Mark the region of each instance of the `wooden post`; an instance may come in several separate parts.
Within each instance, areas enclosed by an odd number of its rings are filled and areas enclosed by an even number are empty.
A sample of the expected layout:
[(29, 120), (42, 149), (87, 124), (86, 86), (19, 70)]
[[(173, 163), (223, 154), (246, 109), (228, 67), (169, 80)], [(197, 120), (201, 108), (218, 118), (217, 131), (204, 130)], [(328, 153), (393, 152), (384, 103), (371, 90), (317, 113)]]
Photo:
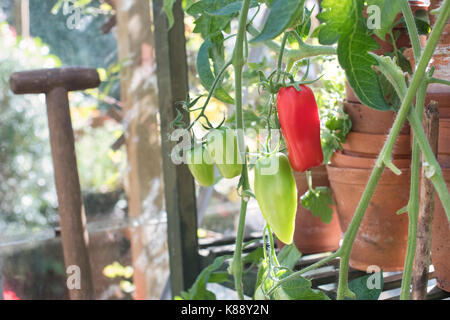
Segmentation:
[[(175, 165), (170, 158), (171, 151), (175, 143), (168, 140), (167, 135), (172, 130), (170, 124), (176, 117), (177, 102), (185, 100), (188, 92), (188, 74), (185, 43), (184, 15), (181, 6), (181, 1), (177, 0), (173, 6), (174, 24), (169, 31), (167, 18), (162, 10), (163, 6), (163, 0), (153, 0), (153, 9), (155, 32), (155, 49), (157, 65), (158, 91), (161, 128), (161, 136), (163, 155), (163, 168), (164, 176), (166, 208), (168, 220), (168, 233), (172, 295), (177, 295), (183, 290), (187, 290), (193, 283), (200, 270), (200, 263), (198, 253), (196, 203), (194, 181), (186, 165)], [(188, 120), (188, 115), (184, 112), (185, 120)]]
[[(428, 279), (428, 275), (430, 260), (434, 206), (435, 191), (432, 182), (426, 178), (424, 166), (422, 166), (420, 189), (420, 205), (418, 218), (417, 235), (417, 239), (414, 264), (412, 278), (412, 294), (411, 296), (413, 300), (421, 300), (426, 299)], [(423, 125), (432, 149), (435, 155), (437, 154), (439, 129), (439, 115), (438, 106), (435, 101), (431, 101), (429, 105), (425, 109)]]
[(30, 28), (29, 5), (29, 0), (14, 0), (13, 12), (14, 16), (14, 26), (18, 35), (20, 35), (26, 38), (30, 36)]
[[(134, 268), (135, 299), (159, 299), (161, 293), (168, 276), (167, 234), (163, 211), (163, 190), (160, 136), (158, 125), (157, 91), (155, 80), (155, 65), (153, 49), (153, 35), (151, 27), (151, 11), (149, 1), (135, 0), (117, 0), (116, 5), (117, 23), (118, 31), (117, 36), (119, 56), (120, 61), (127, 60), (126, 66), (121, 71), (121, 100), (124, 106), (124, 122), (128, 164), (128, 174), (126, 188), (128, 199), (130, 217), (142, 221), (142, 225), (130, 231), (133, 266)], [(163, 220), (161, 224), (147, 224), (152, 220)]]

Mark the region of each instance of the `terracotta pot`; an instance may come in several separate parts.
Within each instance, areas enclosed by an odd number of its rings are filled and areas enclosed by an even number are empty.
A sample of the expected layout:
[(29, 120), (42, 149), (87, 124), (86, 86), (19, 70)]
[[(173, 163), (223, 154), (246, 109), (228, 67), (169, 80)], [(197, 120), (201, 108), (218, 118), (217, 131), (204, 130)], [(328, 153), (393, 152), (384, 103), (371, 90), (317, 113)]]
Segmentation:
[[(442, 84), (433, 83), (428, 86), (427, 91), (426, 103), (429, 103), (429, 101), (434, 100), (438, 103), (440, 118), (450, 118), (450, 87)], [(448, 44), (444, 45), (440, 44), (436, 50), (432, 58), (430, 65), (436, 67), (433, 75), (434, 77), (446, 80), (450, 80), (450, 72), (449, 68), (450, 60), (450, 45)]]
[[(399, 32), (400, 33), (396, 41), (396, 45), (398, 49), (411, 47), (410, 39), (406, 28), (394, 28), (393, 33)], [(381, 47), (373, 52), (378, 55), (382, 55), (388, 52), (393, 52), (394, 48), (391, 43), (390, 36), (386, 34), (386, 41), (380, 40), (377, 36), (373, 36), (376, 41)], [(427, 35), (419, 35), (419, 40), (422, 46), (426, 45)]]
[[(440, 39), (440, 43), (438, 46), (442, 45), (440, 44), (449, 45), (450, 43), (450, 24), (448, 20), (447, 23), (444, 29)], [(444, 0), (431, 0), (430, 3), (430, 10), (432, 10), (436, 9), (440, 7), (443, 1)], [(438, 15), (429, 15), (430, 21), (431, 26), (433, 27), (435, 22), (436, 22)]]
[[(346, 142), (343, 146), (343, 150), (345, 154), (363, 157), (367, 157), (376, 158), (383, 147), (388, 135), (380, 134), (373, 134), (354, 132), (349, 132), (346, 138)], [(411, 157), (411, 151), (410, 134), (404, 134), (399, 136), (395, 144), (393, 152), (393, 157), (399, 159), (401, 158), (406, 159)]]
[[(344, 104), (344, 112), (348, 114), (352, 122), (352, 131), (361, 133), (384, 134), (388, 134), (391, 128), (395, 118), (395, 113), (391, 111), (381, 111), (371, 108), (359, 103), (354, 103), (346, 101)], [(405, 121), (405, 124), (401, 131), (401, 134), (408, 134), (410, 131), (409, 125)]]
[[(404, 260), (406, 252), (408, 231), (408, 214), (397, 215), (396, 212), (407, 204), (409, 198), (410, 168), (404, 168), (399, 176), (388, 170), (384, 170), (369, 205), (356, 237), (352, 250), (350, 261), (350, 266), (359, 270), (366, 271), (368, 266), (377, 265), (385, 271), (398, 271), (403, 269)], [(342, 230), (346, 231), (357, 207), (371, 173), (372, 169), (341, 168), (327, 165), (327, 170), (337, 209)]]
[[(432, 99), (438, 103), (439, 110), (439, 114), (440, 118), (450, 118), (450, 88), (442, 84), (431, 83), (427, 88), (427, 94), (425, 102), (426, 106)], [(448, 66), (450, 63), (450, 48), (444, 49), (438, 47), (435, 52), (431, 60), (430, 65), (435, 67), (435, 71), (433, 75), (435, 77), (447, 80), (450, 80), (450, 72)], [(410, 49), (405, 50), (404, 54), (411, 64), (414, 69), (415, 62), (412, 48), (408, 48)]]
[[(300, 198), (298, 204), (294, 237), (294, 242), (298, 250), (304, 254), (316, 253), (333, 251), (338, 250), (342, 233), (336, 211), (333, 205), (333, 214), (332, 221), (328, 224), (321, 221), (320, 218), (314, 216), (311, 212), (300, 205)], [(325, 166), (321, 166), (311, 169), (313, 186), (330, 186)], [(307, 182), (305, 173), (298, 172), (294, 172), (299, 198), (308, 190)], [(279, 240), (277, 243), (278, 247), (284, 246)]]
[[(335, 167), (346, 168), (354, 168), (369, 169), (375, 167), (376, 158), (368, 157), (363, 157), (351, 155), (346, 154), (340, 151), (336, 151), (333, 155), (330, 160), (330, 164)], [(393, 159), (393, 162), (396, 167), (402, 169), (411, 167), (410, 166), (411, 159)]]
[(438, 160), (441, 166), (446, 168), (450, 168), (450, 118), (444, 119), (439, 119), (439, 128), (438, 151)]
[[(436, 195), (435, 200), (435, 207), (433, 224), (432, 235), (432, 262), (434, 266), (438, 287), (450, 293), (450, 226), (440, 200)], [(443, 169), (444, 178), (448, 186), (450, 186), (450, 169)]]

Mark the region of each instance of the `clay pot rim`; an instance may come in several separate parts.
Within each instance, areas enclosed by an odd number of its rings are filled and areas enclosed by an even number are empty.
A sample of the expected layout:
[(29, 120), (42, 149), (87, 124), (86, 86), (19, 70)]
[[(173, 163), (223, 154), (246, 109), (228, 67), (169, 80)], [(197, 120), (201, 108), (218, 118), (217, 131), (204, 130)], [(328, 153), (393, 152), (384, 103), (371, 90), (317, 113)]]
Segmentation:
[[(346, 142), (342, 144), (344, 153), (346, 155), (361, 157), (373, 157), (378, 155), (387, 139), (388, 134), (378, 133), (354, 132), (352, 131), (347, 134)], [(410, 139), (411, 141), (411, 133), (400, 133), (395, 144), (393, 152), (393, 157), (397, 159), (406, 159), (411, 158), (411, 152), (412, 154)]]
[(450, 118), (440, 118), (439, 121), (439, 127), (450, 128)]
[(441, 167), (442, 172), (444, 177), (444, 180), (450, 182), (450, 167)]
[(373, 111), (386, 112), (391, 112), (396, 113), (392, 110), (378, 110), (368, 106), (358, 101), (351, 101), (346, 99), (348, 98), (344, 98), (343, 103), (345, 104), (356, 105), (360, 105), (365, 107)]
[[(345, 168), (354, 168), (369, 169), (373, 169), (377, 158), (350, 154), (347, 154), (339, 150), (333, 154), (333, 155), (330, 161), (330, 165), (334, 167)], [(391, 160), (395, 165), (401, 169), (409, 169), (410, 167), (411, 157), (407, 158), (395, 158)], [(345, 161), (351, 163), (356, 161), (360, 163), (363, 162), (362, 166), (355, 167), (335, 165), (332, 161), (334, 157), (338, 157)], [(352, 161), (352, 158), (356, 158), (355, 161)]]
[[(354, 185), (366, 185), (373, 168), (346, 168), (327, 165), (327, 169), (329, 180), (343, 184)], [(410, 181), (410, 168), (400, 168), (402, 175), (397, 175), (395, 174), (387, 168), (385, 168), (379, 181), (378, 185), (397, 185), (403, 180)], [(450, 173), (450, 168), (448, 169), (449, 173)]]

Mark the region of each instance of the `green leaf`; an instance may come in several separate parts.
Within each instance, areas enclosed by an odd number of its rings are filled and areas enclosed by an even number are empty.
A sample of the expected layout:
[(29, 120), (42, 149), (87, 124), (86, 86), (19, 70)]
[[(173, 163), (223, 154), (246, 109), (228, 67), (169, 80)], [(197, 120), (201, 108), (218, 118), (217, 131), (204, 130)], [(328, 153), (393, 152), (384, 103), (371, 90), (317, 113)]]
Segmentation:
[(426, 35), (429, 34), (431, 29), (428, 11), (424, 10), (417, 10), (414, 14), (415, 21), (418, 31), (419, 35), (420, 34)]
[(233, 16), (214, 16), (209, 13), (219, 9), (229, 3), (234, 2), (230, 0), (202, 0), (193, 4), (187, 8), (186, 12), (194, 17), (196, 20), (194, 21), (195, 27), (193, 31), (195, 33), (200, 33), (204, 40), (209, 37), (213, 37), (224, 31), (228, 29)]
[[(277, 300), (331, 300), (322, 291), (313, 289), (311, 287), (311, 281), (299, 276), (292, 280), (288, 281), (282, 284), (279, 288), (274, 291), (271, 298)], [(287, 271), (280, 276), (280, 280), (292, 274), (292, 271)]]
[(273, 39), (279, 35), (289, 27), (295, 26), (298, 24), (302, 23), (303, 15), (303, 10), (304, 0), (275, 0), (272, 5), (269, 15), (261, 33), (250, 41), (253, 42), (258, 42)]
[(227, 282), (229, 279), (230, 274), (226, 271), (221, 271), (217, 272), (212, 272), (208, 280), (208, 283), (220, 283)]
[(352, 123), (350, 117), (345, 113), (341, 107), (334, 109), (331, 107), (327, 108), (320, 108), (321, 128), (321, 138), (322, 150), (324, 155), (324, 159), (323, 163), (328, 164), (333, 153), (337, 150), (342, 150), (342, 143), (345, 143), (347, 134), (349, 133), (352, 127)]
[(321, 4), (323, 11), (317, 15), (318, 20), (324, 23), (324, 24), (320, 26), (320, 30), (318, 36), (320, 44), (329, 45), (334, 43), (338, 40), (340, 35), (349, 32), (352, 27), (352, 12), (355, 8), (352, 0), (323, 0)]
[(181, 292), (181, 298), (185, 300), (215, 300), (216, 298), (214, 293), (206, 289), (206, 284), (209, 282), (218, 282), (218, 280), (225, 281), (229, 278), (227, 276), (226, 280), (222, 273), (216, 273), (213, 277), (213, 273), (221, 267), (227, 257), (225, 256), (220, 256), (215, 259), (212, 264), (205, 268), (197, 277), (192, 287), (186, 292)]
[[(305, 13), (305, 19), (302, 24), (298, 25), (295, 30), (300, 37), (304, 40), (308, 37), (311, 27), (311, 15), (312, 13), (308, 8), (304, 7)], [(297, 40), (295, 39), (294, 39), (295, 41)]]
[(340, 143), (337, 137), (332, 133), (331, 133), (329, 129), (326, 128), (321, 130), (321, 141), (324, 158), (323, 164), (328, 164), (335, 150), (338, 150), (342, 148)]
[(404, 74), (400, 67), (397, 65), (393, 59), (387, 56), (378, 56), (372, 53), (372, 57), (377, 60), (376, 69), (382, 73), (391, 84), (400, 98), (403, 98), (406, 93), (407, 89), (406, 79)]
[(282, 284), (268, 297), (266, 295), (271, 288), (282, 279), (294, 273), (293, 271), (288, 269), (280, 269), (276, 271), (272, 270), (273, 274), (269, 277), (268, 273), (268, 269), (266, 266), (265, 272), (259, 285), (255, 291), (255, 299), (266, 299), (270, 298), (272, 300), (329, 300), (329, 297), (319, 290), (311, 289), (311, 281), (303, 277), (299, 276), (295, 277), (294, 279)]
[(384, 282), (383, 275), (382, 271), (375, 273), (371, 274), (352, 280), (349, 284), (349, 288), (356, 296), (356, 300), (378, 300), (379, 297), (383, 289)]
[(363, 13), (364, 2), (357, 0), (324, 0), (322, 3), (323, 12), (317, 16), (326, 25), (319, 31), (319, 41), (324, 44), (330, 44), (338, 40), (338, 45), (337, 52), (340, 65), (345, 70), (348, 81), (356, 95), (363, 104), (378, 110), (388, 110), (392, 108), (385, 101), (377, 73), (372, 68), (376, 61), (370, 56), (368, 52), (379, 48), (378, 44), (371, 36), (366, 23)]
[(337, 50), (339, 61), (346, 73), (347, 79), (359, 100), (364, 104), (378, 110), (390, 110), (391, 108), (385, 100), (377, 74), (372, 68), (376, 61), (367, 52), (377, 49), (378, 45), (374, 39), (367, 35), (355, 29), (355, 32), (344, 35), (340, 37)]
[(293, 269), (296, 264), (301, 257), (302, 255), (298, 250), (294, 243), (292, 243), (292, 244), (284, 246), (277, 256), (277, 258), (281, 266), (291, 269)]
[(197, 15), (202, 14), (211, 7), (214, 3), (214, 1), (208, 0), (202, 0), (195, 2), (191, 5), (187, 7), (186, 12), (191, 15)]
[(168, 19), (169, 29), (171, 29), (174, 23), (173, 8), (173, 6), (176, 1), (177, 0), (164, 0), (163, 2), (163, 6), (162, 10), (166, 13)]
[(319, 217), (322, 221), (326, 223), (330, 223), (332, 218), (333, 211), (330, 206), (333, 205), (330, 189), (326, 187), (317, 187), (313, 190), (308, 190), (301, 198), (301, 205), (305, 208), (311, 211), (314, 216)]
[(254, 263), (259, 263), (264, 257), (263, 247), (259, 247), (247, 254), (243, 257), (242, 262), (245, 266), (245, 264)]
[(257, 274), (257, 278), (255, 286), (255, 294), (261, 286), (267, 274), (268, 264), (266, 260), (262, 260), (259, 265)]
[[(227, 16), (234, 15), (240, 12), (240, 11), (242, 7), (243, 1), (236, 1), (231, 3), (230, 3), (219, 9), (211, 12), (209, 12), (209, 14), (217, 16)], [(258, 6), (258, 1), (254, 0), (250, 1), (250, 8), (252, 8)]]
[[(199, 49), (196, 62), (197, 72), (200, 78), (202, 84), (206, 90), (210, 90), (215, 79), (214, 75), (211, 70), (210, 63), (209, 53), (209, 49), (213, 46), (212, 43), (209, 39), (206, 39)], [(217, 86), (214, 92), (214, 97), (223, 102), (232, 104), (234, 101), (222, 87)]]
[(380, 39), (385, 40), (385, 36), (392, 31), (394, 24), (395, 19), (401, 11), (401, 1), (383, 0), (367, 0), (368, 6), (373, 5), (380, 7), (380, 29), (374, 29), (373, 31)]
[(326, 127), (337, 136), (340, 142), (344, 143), (347, 135), (350, 131), (352, 127), (352, 123), (350, 118), (347, 114), (346, 115), (340, 107), (337, 111), (333, 110), (329, 110), (327, 113), (327, 118), (325, 124)]

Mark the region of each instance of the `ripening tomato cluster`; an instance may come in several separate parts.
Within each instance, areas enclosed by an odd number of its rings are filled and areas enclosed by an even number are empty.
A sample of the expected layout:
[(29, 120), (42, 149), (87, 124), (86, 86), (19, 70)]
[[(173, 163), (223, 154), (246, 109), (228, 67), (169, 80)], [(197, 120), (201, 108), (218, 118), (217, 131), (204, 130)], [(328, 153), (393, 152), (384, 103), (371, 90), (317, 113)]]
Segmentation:
[[(313, 167), (321, 165), (323, 161), (323, 155), (320, 137), (320, 123), (317, 105), (312, 89), (304, 85), (300, 85), (300, 91), (293, 86), (280, 88), (277, 98), (277, 110), (282, 133), (287, 145), (288, 157), (280, 152), (260, 157), (257, 161), (255, 167), (254, 193), (264, 218), (279, 240), (287, 244), (292, 243), (295, 226), (295, 220), (298, 196), (295, 180), (292, 170), (303, 172)], [(228, 164), (219, 164), (217, 154), (207, 151), (218, 142), (208, 141), (206, 147), (198, 146), (193, 149), (188, 158), (188, 165), (193, 175), (202, 186), (211, 185), (214, 181), (214, 161), (224, 177), (229, 178), (239, 175), (242, 170), (242, 165), (236, 163)], [(225, 154), (230, 153), (237, 155), (237, 143), (226, 145), (224, 136), (220, 142)], [(209, 158), (210, 163), (192, 164), (191, 157), (198, 153), (198, 157)], [(223, 135), (229, 130), (225, 128), (221, 130)]]
[[(278, 93), (277, 100), (277, 108), (282, 134), (286, 142), (289, 159), (284, 154), (278, 153), (267, 157), (263, 157), (258, 160), (255, 167), (255, 196), (266, 221), (280, 241), (287, 244), (292, 243), (295, 226), (295, 220), (298, 198), (295, 180), (292, 170), (303, 172), (313, 167), (321, 165), (323, 161), (323, 155), (320, 137), (320, 122), (316, 100), (311, 89), (304, 85), (300, 85), (300, 92), (293, 87), (281, 88)], [(280, 169), (272, 174), (263, 174), (262, 170), (269, 162), (277, 161)]]
[(222, 176), (228, 179), (235, 177), (241, 174), (242, 170), (242, 162), (238, 151), (237, 138), (233, 130), (226, 127), (222, 127), (213, 130), (206, 136), (206, 146), (202, 144), (196, 146), (187, 153), (186, 161), (191, 172), (194, 177), (201, 186), (211, 186), (214, 182), (214, 165), (216, 165)]

